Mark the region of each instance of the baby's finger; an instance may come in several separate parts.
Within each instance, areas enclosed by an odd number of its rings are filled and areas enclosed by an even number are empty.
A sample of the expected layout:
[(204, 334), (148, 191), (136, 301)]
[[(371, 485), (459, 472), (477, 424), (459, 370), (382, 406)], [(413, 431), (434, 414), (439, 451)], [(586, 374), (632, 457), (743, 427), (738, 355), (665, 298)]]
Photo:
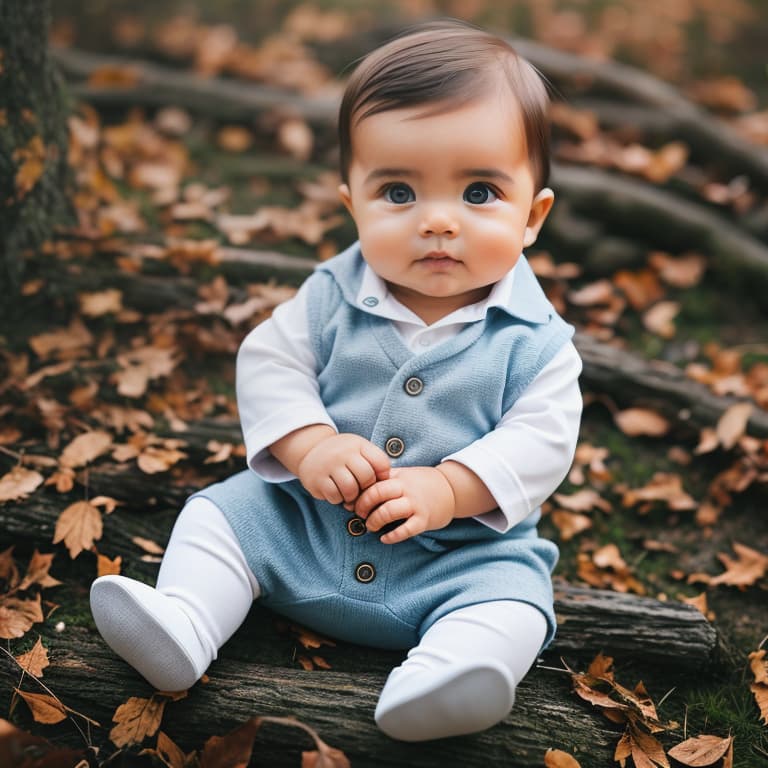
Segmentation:
[(343, 498), (337, 486), (332, 477), (329, 476), (322, 479), (318, 484), (318, 488), (320, 497), (332, 504), (342, 504)]
[(373, 511), (366, 521), (366, 526), (369, 531), (377, 531), (389, 524), (409, 517), (413, 514), (413, 510), (410, 500), (405, 497), (401, 497), (385, 502)]
[(358, 498), (355, 504), (355, 513), (360, 517), (365, 518), (378, 506), (390, 500), (398, 498), (403, 494), (402, 484), (398, 480), (390, 479), (377, 482), (363, 491)]
[(361, 447), (360, 452), (364, 458), (368, 461), (374, 470), (378, 480), (388, 479), (391, 466), (390, 459), (384, 451), (372, 443), (366, 442)]
[(414, 515), (391, 531), (380, 537), (380, 541), (385, 544), (394, 544), (399, 543), (421, 533), (426, 529), (423, 523), (418, 517)]
[(341, 501), (348, 502), (353, 502), (357, 497), (360, 491), (357, 479), (348, 467), (344, 466), (336, 469), (331, 473), (331, 477), (341, 495)]
[(346, 460), (346, 466), (355, 478), (359, 489), (362, 490), (374, 484), (377, 480), (376, 471), (368, 460), (360, 454), (354, 454)]

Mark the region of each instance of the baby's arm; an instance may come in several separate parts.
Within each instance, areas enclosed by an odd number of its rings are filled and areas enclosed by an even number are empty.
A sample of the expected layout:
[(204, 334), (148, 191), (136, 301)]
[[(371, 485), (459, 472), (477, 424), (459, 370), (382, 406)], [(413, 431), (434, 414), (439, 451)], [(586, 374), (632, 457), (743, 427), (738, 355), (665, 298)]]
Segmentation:
[[(389, 480), (370, 487), (358, 500), (354, 511), (367, 519), (369, 530), (377, 530), (393, 520), (417, 517), (407, 528), (405, 522), (382, 538), (383, 543), (394, 543), (419, 532), (445, 526), (455, 517), (474, 517), (480, 522), (501, 532), (508, 530), (526, 517), (556, 489), (570, 468), (577, 441), (582, 403), (578, 380), (582, 364), (573, 345), (569, 343), (558, 353), (490, 432), (461, 450), (448, 456), (435, 468), (420, 467), (392, 469)], [(453, 505), (438, 494), (447, 484), (454, 495)], [(426, 482), (432, 488), (427, 494), (419, 490)], [(429, 506), (435, 506), (440, 497), (440, 509), (430, 511)], [(400, 486), (392, 481), (400, 477)]]
[(314, 498), (322, 499), (334, 504), (352, 504), (363, 490), (388, 477), (390, 469), (389, 459), (383, 451), (366, 439), (356, 435), (347, 433), (337, 434), (333, 428), (322, 424), (314, 424), (295, 430), (271, 445), (269, 450), (283, 466), (297, 477), (304, 487)]

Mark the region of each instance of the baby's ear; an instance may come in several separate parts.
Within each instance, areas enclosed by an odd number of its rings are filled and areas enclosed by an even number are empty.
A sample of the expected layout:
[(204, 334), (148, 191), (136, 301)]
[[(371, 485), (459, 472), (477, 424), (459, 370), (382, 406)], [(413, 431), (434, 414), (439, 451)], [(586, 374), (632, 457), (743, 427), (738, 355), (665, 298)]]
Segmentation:
[(349, 187), (346, 183), (342, 183), (338, 188), (340, 198), (342, 202), (350, 214), (354, 215), (352, 207), (351, 195)]
[(532, 245), (536, 240), (543, 224), (552, 207), (554, 200), (554, 192), (549, 188), (544, 188), (534, 197), (525, 230), (523, 243), (525, 247)]

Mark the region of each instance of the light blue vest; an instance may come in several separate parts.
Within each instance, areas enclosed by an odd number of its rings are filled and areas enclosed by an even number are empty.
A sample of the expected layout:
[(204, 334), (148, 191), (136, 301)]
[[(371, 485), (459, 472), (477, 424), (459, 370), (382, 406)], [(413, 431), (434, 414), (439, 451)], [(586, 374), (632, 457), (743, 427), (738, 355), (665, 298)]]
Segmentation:
[[(510, 307), (490, 309), (485, 320), (469, 324), (457, 336), (419, 354), (410, 351), (389, 320), (365, 312), (367, 297), (357, 297), (365, 265), (357, 243), (319, 267), (309, 283), (308, 305), (310, 336), (319, 368), (318, 378), (321, 398), (339, 431), (363, 435), (389, 454), (393, 466), (436, 466), (442, 459), (493, 430), (498, 421), (573, 334), (573, 328), (558, 315), (541, 288), (525, 258), (521, 257), (515, 272)], [(481, 535), (493, 537), (499, 534), (469, 519), (457, 520), (445, 529), (424, 534), (422, 543)], [(536, 513), (525, 523), (533, 526), (539, 517)]]
[[(362, 529), (344, 508), (313, 499), (297, 480), (268, 484), (248, 469), (199, 492), (222, 509), (261, 588), (261, 603), (318, 631), (352, 642), (390, 648), (411, 648), (434, 622), (449, 612), (472, 604), (503, 599), (520, 600), (536, 606), (548, 620), (547, 644), (555, 633), (551, 576), (558, 555), (556, 545), (537, 536), (538, 510), (503, 535), (472, 519), (457, 519), (446, 527), (391, 546), (380, 543), (379, 535)], [(490, 431), (557, 351), (570, 339), (573, 329), (556, 314), (523, 257), (517, 265), (509, 308), (490, 308), (485, 319), (467, 325), (458, 335), (424, 352), (414, 353), (407, 348), (390, 321), (375, 316), (356, 304), (364, 263), (357, 244), (317, 268), (307, 282), (310, 336), (317, 361), (320, 395), (338, 430), (362, 435), (389, 453), (393, 466), (432, 465)]]

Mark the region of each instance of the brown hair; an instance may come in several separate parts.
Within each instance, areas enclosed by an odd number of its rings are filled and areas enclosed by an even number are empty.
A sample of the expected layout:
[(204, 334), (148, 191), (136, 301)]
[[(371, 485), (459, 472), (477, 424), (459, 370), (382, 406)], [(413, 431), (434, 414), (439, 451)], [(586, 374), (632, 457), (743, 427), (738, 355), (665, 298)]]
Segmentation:
[(412, 28), (369, 54), (359, 63), (348, 81), (340, 107), (338, 123), (341, 176), (347, 182), (352, 153), (352, 130), (355, 124), (376, 113), (423, 104), (436, 104), (436, 110), (425, 114), (436, 114), (443, 110), (440, 102), (450, 102), (449, 108), (460, 106), (486, 94), (502, 77), (517, 101), (521, 112), (528, 154), (537, 190), (547, 185), (550, 167), (549, 153), (548, 96), (546, 86), (538, 71), (501, 38), (455, 19), (428, 23)]

